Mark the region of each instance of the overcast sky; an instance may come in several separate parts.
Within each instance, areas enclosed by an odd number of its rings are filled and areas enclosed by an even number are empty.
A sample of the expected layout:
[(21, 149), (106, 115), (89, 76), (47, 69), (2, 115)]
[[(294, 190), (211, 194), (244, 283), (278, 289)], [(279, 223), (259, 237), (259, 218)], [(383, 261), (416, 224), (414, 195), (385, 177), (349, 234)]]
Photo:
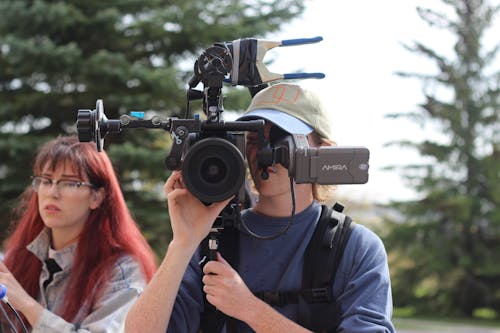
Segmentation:
[[(406, 199), (415, 197), (414, 191), (405, 185), (401, 176), (394, 172), (381, 171), (383, 167), (392, 164), (404, 164), (417, 161), (421, 158), (413, 151), (382, 147), (389, 141), (407, 139), (418, 141), (424, 136), (431, 135), (428, 128), (424, 130), (404, 119), (390, 120), (384, 116), (390, 113), (413, 111), (423, 99), (420, 82), (413, 79), (404, 79), (395, 75), (395, 71), (404, 71), (434, 73), (434, 64), (409, 52), (402, 47), (401, 43), (411, 44), (414, 39), (442, 50), (452, 49), (453, 41), (449, 34), (431, 29), (417, 16), (415, 0), (384, 0), (380, 1), (362, 0), (338, 1), (319, 0), (307, 2), (307, 8), (302, 18), (287, 26), (271, 40), (278, 40), (322, 36), (324, 41), (314, 44), (278, 48), (268, 51), (267, 56), (278, 59), (269, 68), (272, 72), (285, 73), (302, 67), (305, 72), (324, 72), (327, 78), (319, 80), (311, 79), (301, 81), (302, 84), (318, 91), (334, 118), (334, 139), (340, 146), (365, 146), (370, 149), (370, 178), (367, 185), (339, 186), (340, 193), (356, 198), (378, 201), (386, 201), (392, 199)], [(419, 5), (436, 7), (439, 1), (418, 0)]]

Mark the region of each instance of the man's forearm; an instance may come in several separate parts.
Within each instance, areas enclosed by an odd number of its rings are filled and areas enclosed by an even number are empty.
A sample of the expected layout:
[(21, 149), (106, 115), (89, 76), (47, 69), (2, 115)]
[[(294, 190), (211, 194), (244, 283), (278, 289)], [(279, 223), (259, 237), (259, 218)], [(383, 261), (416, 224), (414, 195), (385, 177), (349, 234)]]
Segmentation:
[(152, 333), (159, 332), (164, 333), (167, 328), (176, 298), (184, 273), (195, 250), (192, 246), (185, 246), (171, 242), (164, 259), (152, 279), (129, 312), (126, 319), (125, 328), (125, 333), (140, 333), (145, 332)]
[(259, 299), (256, 299), (255, 302), (247, 312), (242, 319), (257, 333), (297, 333), (312, 332), (287, 318), (267, 304)]

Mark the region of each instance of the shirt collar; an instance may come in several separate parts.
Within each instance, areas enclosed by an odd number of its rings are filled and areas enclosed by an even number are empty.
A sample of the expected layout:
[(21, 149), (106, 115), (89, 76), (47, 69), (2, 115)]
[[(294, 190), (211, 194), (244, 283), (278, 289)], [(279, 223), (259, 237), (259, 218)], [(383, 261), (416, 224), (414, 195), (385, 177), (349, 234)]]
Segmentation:
[[(34, 254), (40, 261), (44, 262), (48, 257), (49, 250), (50, 246), (50, 231), (48, 228), (44, 228), (40, 233), (27, 247), (28, 251)], [(74, 243), (69, 246), (59, 250), (51, 250), (51, 256), (62, 269), (64, 271), (68, 270), (72, 263), (77, 244)]]

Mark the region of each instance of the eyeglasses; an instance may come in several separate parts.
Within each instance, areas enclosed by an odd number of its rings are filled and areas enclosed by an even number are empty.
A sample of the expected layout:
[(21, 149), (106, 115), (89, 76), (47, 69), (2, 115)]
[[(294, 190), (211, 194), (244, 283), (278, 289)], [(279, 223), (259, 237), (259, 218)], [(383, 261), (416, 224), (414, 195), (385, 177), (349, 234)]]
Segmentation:
[(49, 178), (44, 177), (40, 176), (32, 176), (32, 187), (35, 192), (47, 191), (51, 188), (53, 184), (55, 184), (60, 195), (66, 195), (71, 194), (76, 192), (83, 186), (87, 186), (95, 190), (96, 186), (92, 184), (84, 182), (71, 180), (58, 180), (56, 181)]

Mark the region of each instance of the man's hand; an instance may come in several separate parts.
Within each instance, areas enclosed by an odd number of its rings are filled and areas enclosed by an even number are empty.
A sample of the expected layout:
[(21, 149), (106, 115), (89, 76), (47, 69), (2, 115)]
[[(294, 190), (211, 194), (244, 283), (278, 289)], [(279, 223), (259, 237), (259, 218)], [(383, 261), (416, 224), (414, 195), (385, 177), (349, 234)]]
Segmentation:
[(225, 259), (218, 253), (217, 256), (217, 261), (210, 261), (205, 265), (203, 270), (205, 274), (203, 278), (204, 287), (203, 289), (207, 296), (207, 300), (219, 310), (232, 317), (245, 321), (243, 317), (256, 303), (260, 301), (248, 288), (237, 272), (233, 269)]
[(219, 214), (232, 198), (219, 202), (213, 203), (207, 206), (192, 194), (188, 190), (183, 181), (181, 171), (174, 171), (165, 183), (164, 188), (168, 201), (169, 213), (173, 234), (173, 241), (186, 245), (187, 244), (193, 247), (197, 247), (202, 240), (207, 236), (214, 222)]

